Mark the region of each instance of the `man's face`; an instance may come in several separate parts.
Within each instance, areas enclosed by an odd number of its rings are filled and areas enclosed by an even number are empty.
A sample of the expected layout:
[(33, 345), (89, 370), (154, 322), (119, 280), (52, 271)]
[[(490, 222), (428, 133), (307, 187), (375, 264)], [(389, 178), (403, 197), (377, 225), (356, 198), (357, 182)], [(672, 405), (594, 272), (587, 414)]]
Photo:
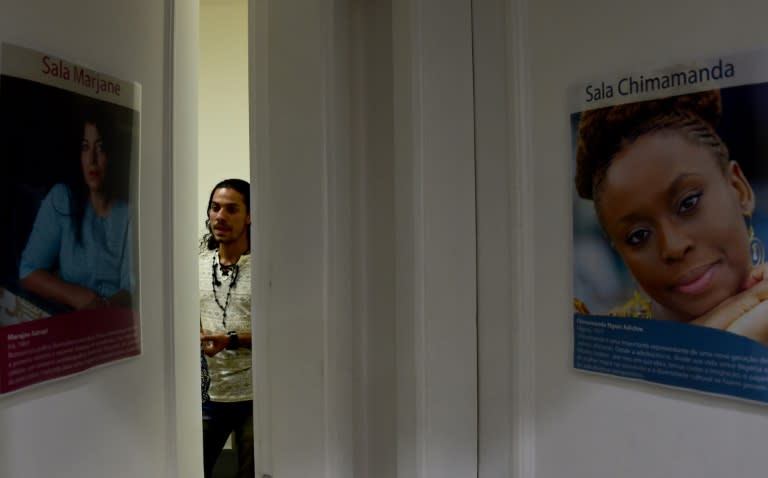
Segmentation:
[(215, 239), (221, 244), (231, 244), (241, 240), (247, 240), (247, 229), (251, 222), (244, 199), (243, 195), (234, 189), (224, 187), (216, 190), (213, 195), (208, 210), (208, 214), (211, 232)]

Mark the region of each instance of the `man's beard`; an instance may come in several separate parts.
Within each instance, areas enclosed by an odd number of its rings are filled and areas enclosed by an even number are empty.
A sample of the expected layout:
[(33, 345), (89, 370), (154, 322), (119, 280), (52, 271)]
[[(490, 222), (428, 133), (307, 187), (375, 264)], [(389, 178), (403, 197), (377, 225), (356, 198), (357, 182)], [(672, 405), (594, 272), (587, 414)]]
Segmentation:
[(212, 237), (220, 244), (232, 244), (238, 242), (244, 234), (244, 232), (236, 236), (232, 235), (233, 230), (230, 229), (220, 235), (224, 237), (218, 236), (215, 231), (212, 231)]

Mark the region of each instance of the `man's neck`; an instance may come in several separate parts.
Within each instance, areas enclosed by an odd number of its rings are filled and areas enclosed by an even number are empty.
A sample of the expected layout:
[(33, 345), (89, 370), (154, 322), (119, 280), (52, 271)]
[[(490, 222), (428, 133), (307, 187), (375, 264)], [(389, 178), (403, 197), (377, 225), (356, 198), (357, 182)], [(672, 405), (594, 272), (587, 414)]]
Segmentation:
[(222, 265), (232, 265), (236, 264), (241, 256), (249, 250), (247, 239), (243, 241), (239, 240), (232, 243), (220, 243), (218, 250), (219, 260)]

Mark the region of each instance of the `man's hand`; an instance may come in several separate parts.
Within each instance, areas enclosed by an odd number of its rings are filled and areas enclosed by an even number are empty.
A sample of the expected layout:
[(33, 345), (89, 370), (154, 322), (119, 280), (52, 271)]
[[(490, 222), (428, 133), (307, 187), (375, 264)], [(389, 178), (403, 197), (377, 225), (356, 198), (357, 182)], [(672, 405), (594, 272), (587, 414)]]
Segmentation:
[(225, 349), (229, 342), (229, 336), (225, 335), (205, 335), (201, 333), (200, 337), (201, 343), (201, 348), (205, 354), (209, 357), (216, 355), (220, 351)]

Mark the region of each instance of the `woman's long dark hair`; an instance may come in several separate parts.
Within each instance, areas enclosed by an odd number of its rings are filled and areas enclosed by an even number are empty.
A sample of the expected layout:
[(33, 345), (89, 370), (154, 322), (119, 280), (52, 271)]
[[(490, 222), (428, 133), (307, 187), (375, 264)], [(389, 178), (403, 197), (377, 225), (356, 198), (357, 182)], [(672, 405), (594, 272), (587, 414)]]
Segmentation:
[[(214, 250), (218, 248), (219, 244), (211, 232), (210, 225), (209, 213), (213, 196), (218, 189), (225, 188), (232, 188), (243, 196), (247, 214), (250, 214), (250, 184), (246, 181), (241, 179), (229, 178), (221, 181), (215, 185), (210, 194), (205, 213), (206, 218), (205, 223), (206, 232), (201, 239), (200, 246), (201, 250)], [(251, 236), (250, 227), (246, 227), (249, 249)]]
[[(116, 119), (107, 106), (93, 105), (81, 109), (74, 119), (72, 129), (72, 141), (68, 150), (75, 159), (73, 167), (69, 169), (65, 182), (69, 195), (70, 210), (59, 213), (71, 216), (74, 225), (76, 242), (81, 244), (84, 215), (89, 201), (90, 192), (83, 176), (81, 160), (81, 145), (86, 125), (90, 124), (95, 126), (99, 133), (102, 143), (102, 148), (107, 158), (104, 182), (103, 192), (108, 200), (128, 200), (128, 178), (118, 172), (119, 166), (125, 163), (125, 156), (130, 157), (130, 135), (119, 134), (119, 129), (116, 124)], [(109, 106), (114, 109), (114, 104)]]

